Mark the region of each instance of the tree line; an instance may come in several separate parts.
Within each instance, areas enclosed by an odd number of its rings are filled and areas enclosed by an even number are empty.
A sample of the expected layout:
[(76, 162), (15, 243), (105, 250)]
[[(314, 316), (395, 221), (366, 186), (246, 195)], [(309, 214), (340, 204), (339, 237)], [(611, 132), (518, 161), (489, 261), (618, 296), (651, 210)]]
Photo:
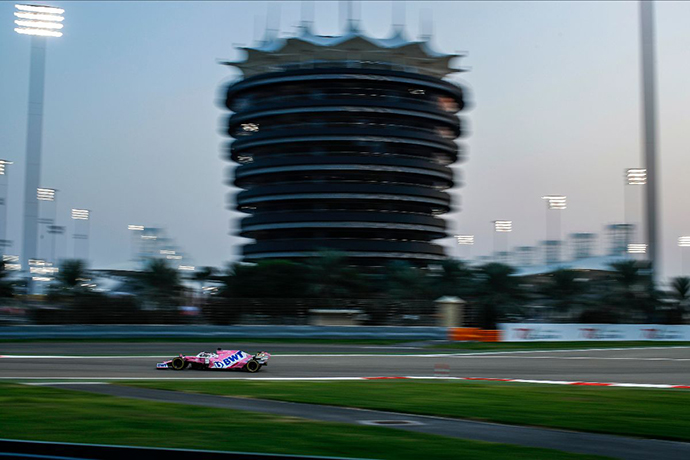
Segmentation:
[[(481, 325), (489, 326), (497, 321), (540, 320), (562, 322), (630, 322), (681, 323), (686, 312), (690, 289), (690, 278), (679, 277), (672, 280), (667, 291), (662, 292), (652, 285), (643, 265), (631, 260), (612, 264), (610, 271), (591, 273), (565, 269), (546, 274), (519, 277), (514, 267), (498, 263), (472, 266), (460, 260), (448, 259), (433, 268), (421, 268), (399, 261), (365, 269), (349, 265), (344, 254), (324, 251), (317, 257), (304, 262), (281, 260), (267, 260), (252, 264), (234, 263), (222, 270), (203, 266), (188, 278), (196, 285), (196, 289), (185, 288), (180, 273), (162, 259), (150, 259), (141, 272), (131, 272), (124, 276), (122, 283), (127, 295), (115, 296), (92, 289), (89, 271), (82, 260), (67, 260), (62, 263), (46, 296), (48, 302), (67, 304), (84, 312), (111, 305), (135, 315), (144, 305), (160, 311), (189, 303), (190, 293), (196, 301), (230, 308), (244, 299), (324, 299), (323, 305), (336, 307), (344, 299), (379, 299), (432, 302), (440, 297), (451, 296), (465, 300), (478, 315)], [(17, 290), (16, 282), (9, 281), (4, 265), (0, 262), (0, 297), (13, 297)], [(205, 290), (207, 286), (213, 286), (212, 292)]]

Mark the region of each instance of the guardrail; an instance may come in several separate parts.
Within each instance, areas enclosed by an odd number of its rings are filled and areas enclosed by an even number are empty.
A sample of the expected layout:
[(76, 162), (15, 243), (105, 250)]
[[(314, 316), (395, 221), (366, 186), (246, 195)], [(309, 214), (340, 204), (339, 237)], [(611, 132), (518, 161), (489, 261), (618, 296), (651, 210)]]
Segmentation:
[(293, 455), (211, 451), (187, 449), (171, 449), (110, 445), (61, 443), (34, 441), (0, 439), (0, 457), (35, 459), (36, 458), (62, 460), (68, 459), (75, 460), (119, 460), (123, 458), (164, 458), (168, 460), (269, 460), (285, 460), (289, 459), (298, 460), (355, 460), (338, 457), (297, 456)]

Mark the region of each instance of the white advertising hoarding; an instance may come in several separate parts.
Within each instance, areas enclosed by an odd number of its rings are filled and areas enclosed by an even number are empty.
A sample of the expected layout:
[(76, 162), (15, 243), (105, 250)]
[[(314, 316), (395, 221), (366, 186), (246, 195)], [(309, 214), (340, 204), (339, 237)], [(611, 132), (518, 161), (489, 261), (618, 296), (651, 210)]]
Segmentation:
[(501, 332), (501, 341), (508, 342), (531, 341), (637, 341), (642, 340), (665, 341), (690, 341), (690, 325), (625, 324), (559, 324), (537, 323), (501, 323), (497, 325)]

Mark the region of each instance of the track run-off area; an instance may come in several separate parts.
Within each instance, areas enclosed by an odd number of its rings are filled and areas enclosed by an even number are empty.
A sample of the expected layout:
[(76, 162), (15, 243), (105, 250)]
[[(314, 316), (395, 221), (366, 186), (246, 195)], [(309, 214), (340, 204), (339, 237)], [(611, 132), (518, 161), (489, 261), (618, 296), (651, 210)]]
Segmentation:
[[(524, 383), (551, 383), (562, 384), (607, 383), (665, 388), (690, 386), (690, 346), (588, 349), (584, 343), (582, 349), (517, 351), (459, 352), (400, 346), (306, 345), (286, 344), (122, 343), (37, 343), (21, 342), (0, 344), (0, 377), (1, 381), (83, 380), (233, 379), (318, 380), (328, 379), (341, 380), (388, 377), (473, 379), (477, 378), (515, 380)], [(156, 363), (176, 356), (214, 350), (218, 346), (231, 349), (240, 349), (252, 353), (263, 350), (273, 354), (268, 365), (255, 375), (239, 371), (188, 371), (156, 370)]]

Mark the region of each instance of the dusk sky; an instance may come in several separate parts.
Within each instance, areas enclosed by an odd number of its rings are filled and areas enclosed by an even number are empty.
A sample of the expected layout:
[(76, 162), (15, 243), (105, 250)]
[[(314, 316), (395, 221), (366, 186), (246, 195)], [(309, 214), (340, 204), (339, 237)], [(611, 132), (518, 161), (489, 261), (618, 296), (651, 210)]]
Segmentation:
[[(196, 265), (220, 266), (238, 258), (239, 245), (248, 241), (235, 236), (241, 215), (228, 209), (229, 198), (237, 191), (226, 184), (231, 164), (222, 156), (227, 139), (220, 126), (229, 113), (217, 103), (223, 84), (240, 76), (235, 69), (217, 63), (244, 57), (237, 45), (249, 46), (264, 33), (267, 10), (280, 8), (281, 35), (293, 34), (300, 20), (303, 2), (85, 2), (46, 2), (65, 9), (64, 37), (49, 40), (47, 56), (42, 185), (58, 189), (58, 223), (73, 233), (70, 208), (91, 208), (91, 267), (104, 268), (122, 266), (132, 257), (128, 224), (164, 227)], [(409, 38), (418, 39), (420, 10), (433, 19), (432, 47), (443, 53), (466, 51), (470, 54), (459, 62), (471, 71), (452, 78), (466, 85), (472, 105), (460, 115), (469, 126), (468, 135), (458, 141), (468, 150), (466, 162), (453, 166), (464, 185), (452, 191), (460, 210), (446, 215), (452, 233), (476, 234), (472, 256), (488, 254), (493, 250), (492, 220), (514, 220), (509, 246), (532, 245), (545, 238), (545, 194), (567, 194), (569, 208), (562, 213), (562, 233), (597, 232), (604, 247), (603, 225), (623, 220), (624, 169), (642, 165), (638, 2), (478, 2), (407, 2), (405, 27)], [(690, 112), (690, 2), (658, 2), (656, 6), (661, 204), (662, 277), (678, 275), (682, 267), (677, 237), (689, 234)], [(27, 114), (30, 38), (13, 33), (14, 2), (1, 2), (0, 7), (0, 149), (0, 158), (15, 162), (10, 168), (8, 238), (20, 246)], [(360, 2), (361, 29), (372, 37), (391, 35), (392, 2)], [(343, 5), (336, 2), (314, 2), (314, 30), (321, 35), (339, 35), (344, 31)], [(73, 240), (64, 237), (58, 254), (72, 256)], [(453, 254), (462, 254), (450, 237), (442, 241)], [(639, 219), (642, 200), (638, 198), (630, 203)]]

